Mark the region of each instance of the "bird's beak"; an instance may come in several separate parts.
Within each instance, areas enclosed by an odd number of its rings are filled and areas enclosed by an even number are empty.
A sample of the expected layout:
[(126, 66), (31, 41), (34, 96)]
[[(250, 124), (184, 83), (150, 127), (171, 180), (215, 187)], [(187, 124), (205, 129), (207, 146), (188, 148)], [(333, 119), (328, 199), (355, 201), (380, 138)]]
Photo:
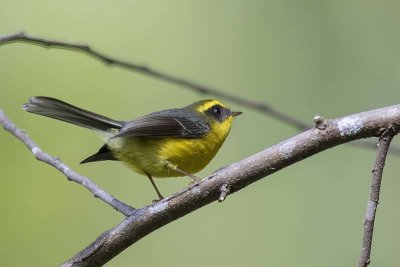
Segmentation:
[(244, 112), (238, 111), (234, 112), (231, 112), (231, 114), (234, 118), (235, 117), (240, 115)]

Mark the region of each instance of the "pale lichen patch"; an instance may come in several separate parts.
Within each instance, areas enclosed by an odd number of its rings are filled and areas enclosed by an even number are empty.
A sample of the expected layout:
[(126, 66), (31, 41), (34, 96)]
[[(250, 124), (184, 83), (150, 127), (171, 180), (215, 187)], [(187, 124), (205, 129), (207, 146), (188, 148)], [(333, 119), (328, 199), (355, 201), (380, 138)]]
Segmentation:
[(360, 132), (364, 125), (363, 121), (357, 116), (350, 116), (339, 120), (337, 123), (337, 126), (342, 136), (349, 136), (354, 135)]
[(295, 147), (296, 147), (296, 143), (293, 141), (289, 141), (287, 142), (286, 142), (279, 147), (279, 152), (283, 157), (287, 159), (288, 158), (292, 156), (292, 153)]
[(153, 206), (149, 207), (149, 209), (148, 209), (151, 215), (152, 214), (162, 212), (164, 210), (168, 207), (168, 202), (164, 201), (166, 202), (160, 202), (156, 204)]
[(369, 201), (368, 204), (366, 215), (366, 220), (372, 221), (377, 207), (377, 204), (375, 202)]
[(200, 189), (196, 186), (194, 186), (189, 190), (194, 194), (199, 194), (200, 193)]
[(38, 147), (33, 147), (31, 150), (34, 155), (36, 155), (38, 153), (39, 149)]

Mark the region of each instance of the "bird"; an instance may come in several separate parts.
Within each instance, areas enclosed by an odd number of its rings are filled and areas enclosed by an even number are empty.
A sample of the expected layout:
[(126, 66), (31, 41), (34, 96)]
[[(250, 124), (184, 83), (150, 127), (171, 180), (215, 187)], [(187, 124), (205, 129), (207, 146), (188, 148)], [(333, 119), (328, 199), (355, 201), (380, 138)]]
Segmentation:
[(153, 177), (160, 178), (186, 176), (192, 178), (194, 183), (200, 179), (194, 174), (206, 167), (216, 154), (229, 134), (234, 118), (243, 113), (239, 111), (231, 111), (228, 106), (215, 99), (207, 99), (198, 101), (182, 108), (175, 108), (158, 111), (127, 121), (115, 120), (77, 107), (55, 98), (42, 96), (33, 96), (22, 106), (25, 111), (63, 121), (93, 130), (105, 141), (104, 145), (94, 154), (81, 161), (81, 164), (106, 160), (121, 161), (137, 173), (147, 176), (160, 199), (164, 198), (155, 183)]

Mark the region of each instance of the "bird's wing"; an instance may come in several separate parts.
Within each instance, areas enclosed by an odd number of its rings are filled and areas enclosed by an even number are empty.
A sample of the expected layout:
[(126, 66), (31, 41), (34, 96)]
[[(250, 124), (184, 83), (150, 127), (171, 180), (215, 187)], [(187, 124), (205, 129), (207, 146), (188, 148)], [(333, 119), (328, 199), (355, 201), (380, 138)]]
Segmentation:
[(126, 123), (113, 138), (130, 136), (133, 137), (164, 137), (187, 138), (197, 138), (201, 137), (208, 132), (210, 128), (205, 119), (198, 114), (194, 114), (190, 111), (181, 109), (171, 109), (152, 113)]

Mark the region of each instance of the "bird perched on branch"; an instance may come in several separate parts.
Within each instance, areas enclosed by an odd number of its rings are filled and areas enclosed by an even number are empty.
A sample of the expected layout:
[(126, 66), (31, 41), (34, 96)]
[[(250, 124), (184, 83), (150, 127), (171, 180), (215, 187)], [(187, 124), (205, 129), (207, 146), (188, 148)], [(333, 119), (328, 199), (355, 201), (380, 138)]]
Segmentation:
[(203, 169), (216, 154), (228, 135), (234, 118), (243, 112), (232, 112), (225, 104), (214, 99), (202, 100), (182, 108), (169, 109), (155, 112), (129, 121), (118, 121), (74, 106), (54, 98), (39, 96), (29, 98), (29, 102), (23, 104), (23, 109), (29, 112), (53, 118), (87, 128), (95, 131), (105, 140), (105, 144), (96, 153), (82, 161), (81, 163), (109, 160), (117, 160), (123, 162), (136, 172), (147, 176), (161, 200), (163, 197), (154, 182), (153, 177), (168, 177), (187, 176), (197, 181), (198, 179), (194, 174)]

